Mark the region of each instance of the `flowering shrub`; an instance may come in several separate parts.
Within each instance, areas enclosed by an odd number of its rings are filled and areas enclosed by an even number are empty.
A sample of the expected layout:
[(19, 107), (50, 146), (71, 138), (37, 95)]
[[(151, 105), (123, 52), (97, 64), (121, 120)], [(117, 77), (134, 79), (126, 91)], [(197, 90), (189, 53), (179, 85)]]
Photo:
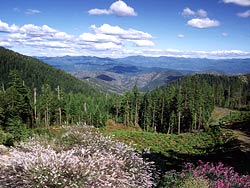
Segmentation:
[(201, 161), (199, 161), (199, 165), (195, 168), (193, 164), (189, 163), (186, 163), (185, 167), (184, 172), (190, 173), (194, 176), (197, 177), (204, 177), (209, 180), (210, 184), (212, 188), (228, 188), (232, 187), (237, 188), (246, 188), (250, 187), (250, 176), (246, 175), (240, 176), (237, 172), (236, 173), (232, 167), (228, 167), (224, 166), (224, 164), (220, 162), (216, 165), (212, 163), (206, 162), (208, 163), (204, 163)]
[(12, 166), (9, 166), (4, 169), (0, 169), (0, 184), (4, 187), (38, 187), (36, 188), (52, 187), (99, 187), (153, 187), (155, 184), (153, 177), (155, 170), (153, 164), (144, 160), (139, 153), (135, 152), (133, 148), (120, 142), (114, 141), (109, 137), (104, 137), (94, 129), (79, 126), (66, 128), (66, 133), (58, 139), (50, 139), (42, 137), (36, 137), (25, 143), (21, 143), (18, 148), (11, 149), (11, 155), (10, 162)]
[(212, 163), (207, 162), (206, 164), (201, 161), (199, 161), (199, 164), (196, 168), (195, 165), (191, 163), (185, 163), (183, 170), (181, 172), (171, 171), (166, 172), (165, 176), (163, 177), (162, 182), (160, 187), (195, 187), (224, 188), (246, 188), (250, 187), (250, 176), (246, 175), (241, 176), (231, 167), (227, 167), (221, 162), (216, 165)]

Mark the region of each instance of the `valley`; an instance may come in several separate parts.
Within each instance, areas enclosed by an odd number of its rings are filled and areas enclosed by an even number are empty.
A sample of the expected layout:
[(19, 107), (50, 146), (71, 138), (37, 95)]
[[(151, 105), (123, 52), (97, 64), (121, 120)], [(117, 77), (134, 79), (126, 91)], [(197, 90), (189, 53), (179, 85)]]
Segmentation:
[[(154, 57), (138, 56), (132, 56), (124, 58), (103, 58), (83, 56), (66, 56), (62, 57), (39, 57), (37, 58), (57, 68), (61, 69), (82, 80), (86, 80), (91, 84), (104, 91), (122, 94), (125, 91), (131, 91), (135, 84), (142, 92), (149, 91), (189, 74), (193, 74), (198, 73), (202, 74), (225, 75), (238, 75), (250, 72), (249, 59), (231, 59), (217, 60), (193, 58)], [(233, 65), (237, 63), (237, 67)]]

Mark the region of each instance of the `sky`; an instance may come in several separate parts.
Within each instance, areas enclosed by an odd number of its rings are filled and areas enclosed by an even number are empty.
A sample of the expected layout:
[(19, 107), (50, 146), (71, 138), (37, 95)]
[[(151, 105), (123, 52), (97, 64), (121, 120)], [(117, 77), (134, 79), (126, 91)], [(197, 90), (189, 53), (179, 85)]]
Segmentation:
[(67, 55), (76, 56), (121, 57), (132, 56), (136, 55), (205, 58), (219, 59), (224, 58), (250, 58), (250, 0), (0, 0), (0, 46), (13, 50), (26, 55), (35, 56), (63, 56)]

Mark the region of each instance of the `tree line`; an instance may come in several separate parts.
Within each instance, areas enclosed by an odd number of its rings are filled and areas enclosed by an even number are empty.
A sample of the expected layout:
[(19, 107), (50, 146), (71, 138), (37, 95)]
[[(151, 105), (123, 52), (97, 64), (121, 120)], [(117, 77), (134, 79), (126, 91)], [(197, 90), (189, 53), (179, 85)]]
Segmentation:
[(249, 108), (250, 102), (250, 89), (249, 85), (250, 77), (249, 75), (237, 76), (218, 76), (202, 74), (195, 75), (190, 75), (162, 87), (146, 93), (140, 93), (135, 85), (134, 89), (130, 92), (126, 92), (123, 96), (113, 97), (113, 105), (110, 111), (115, 121), (128, 126), (139, 126), (146, 131), (153, 131), (167, 133), (175, 133), (200, 131), (202, 129), (208, 129), (211, 120), (210, 116), (215, 106), (237, 109)]
[(130, 91), (126, 92), (122, 95), (98, 93), (81, 93), (65, 92), (61, 86), (53, 87), (46, 82), (39, 87), (27, 87), (18, 70), (12, 70), (9, 75), (7, 84), (3, 84), (0, 93), (0, 125), (3, 130), (8, 130), (8, 128), (21, 124), (27, 128), (48, 127), (52, 125), (67, 125), (81, 123), (98, 127), (105, 126), (105, 122), (110, 119), (128, 126), (140, 127), (144, 131), (171, 133), (195, 132), (209, 128), (211, 113), (215, 106), (234, 108), (240, 109), (249, 108), (250, 102), (250, 89), (249, 85), (250, 75), (227, 77), (229, 76), (197, 75), (186, 76), (162, 87), (146, 93), (141, 93), (136, 86)]
[(3, 129), (5, 129), (19, 122), (23, 124), (28, 128), (45, 127), (52, 125), (65, 125), (76, 124), (77, 122), (81, 122), (85, 124), (99, 126), (103, 126), (109, 115), (108, 113), (108, 108), (107, 104), (109, 104), (105, 98), (105, 95), (97, 93), (93, 93), (92, 95), (81, 93), (64, 92), (59, 85), (55, 88), (53, 88), (48, 84), (44, 84), (39, 88), (30, 88), (26, 86), (19, 73), (17, 70), (11, 70), (8, 80), (10, 82), (1, 88), (0, 95), (0, 124)]

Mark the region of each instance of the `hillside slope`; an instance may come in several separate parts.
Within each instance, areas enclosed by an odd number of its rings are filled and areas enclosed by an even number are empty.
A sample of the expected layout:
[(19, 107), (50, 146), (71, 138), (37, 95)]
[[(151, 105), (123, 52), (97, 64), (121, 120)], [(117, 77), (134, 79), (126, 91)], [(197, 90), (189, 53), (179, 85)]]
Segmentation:
[(86, 83), (68, 74), (61, 70), (55, 68), (49, 65), (44, 63), (41, 61), (31, 57), (22, 55), (13, 51), (0, 47), (0, 80), (1, 84), (6, 85), (8, 82), (8, 75), (11, 70), (15, 69), (19, 71), (22, 78), (27, 86), (32, 87), (41, 87), (44, 83), (50, 84), (52, 88), (56, 88), (58, 85), (66, 92), (73, 92), (75, 93), (80, 92), (84, 92), (85, 94), (89, 94), (94, 93), (99, 91)]
[(180, 72), (172, 70), (162, 70), (160, 71), (154, 71), (135, 74), (122, 74), (106, 71), (84, 71), (72, 72), (71, 74), (76, 77), (83, 80), (86, 80), (93, 85), (97, 87), (106, 92), (113, 92), (121, 94), (125, 91), (127, 91), (132, 90), (135, 85), (137, 85), (138, 89), (143, 92), (152, 90), (153, 89), (163, 86), (165, 84), (184, 76), (185, 75)]

